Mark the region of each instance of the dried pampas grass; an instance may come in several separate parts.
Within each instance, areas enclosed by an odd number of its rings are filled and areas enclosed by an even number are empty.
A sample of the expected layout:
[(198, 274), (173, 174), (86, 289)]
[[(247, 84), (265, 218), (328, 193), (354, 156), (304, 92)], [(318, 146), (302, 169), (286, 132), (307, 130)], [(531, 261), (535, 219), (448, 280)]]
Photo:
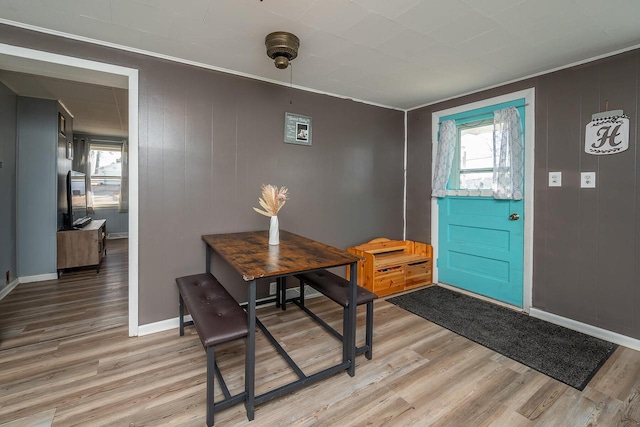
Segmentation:
[(288, 189), (281, 186), (279, 190), (277, 186), (271, 184), (267, 185), (262, 184), (262, 196), (259, 200), (259, 204), (263, 209), (252, 207), (256, 212), (262, 215), (269, 217), (276, 216), (278, 212), (284, 205), (288, 197)]

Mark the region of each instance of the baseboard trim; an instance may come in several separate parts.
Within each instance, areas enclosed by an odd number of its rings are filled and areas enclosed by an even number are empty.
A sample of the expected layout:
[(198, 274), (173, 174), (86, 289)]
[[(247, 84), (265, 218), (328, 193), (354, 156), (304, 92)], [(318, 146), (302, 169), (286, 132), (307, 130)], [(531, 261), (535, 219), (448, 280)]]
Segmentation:
[(1, 300), (9, 294), (20, 282), (17, 278), (11, 282), (3, 288), (0, 291), (0, 300)]
[[(138, 336), (142, 336), (165, 331), (179, 328), (179, 316), (174, 318), (169, 319), (139, 326), (138, 331)], [(190, 315), (185, 315), (185, 321), (191, 321), (192, 319)]]
[(636, 339), (604, 329), (570, 319), (535, 308), (530, 308), (530, 316), (561, 326), (599, 338), (640, 352), (640, 340)]
[[(179, 328), (179, 317), (178, 317), (138, 326), (138, 336), (142, 336)], [(314, 289), (306, 285), (305, 290), (305, 299), (318, 297), (322, 295)], [(287, 298), (293, 298), (299, 296), (299, 288), (287, 288)], [(256, 308), (259, 309), (265, 307), (275, 305), (275, 303), (271, 303), (269, 304), (264, 304)], [(185, 320), (188, 321), (192, 320), (190, 315), (185, 315)], [(272, 296), (268, 298), (274, 298)]]
[(27, 283), (37, 282), (42, 281), (55, 280), (59, 279), (57, 273), (49, 273), (47, 274), (36, 275), (30, 276), (22, 276), (18, 279), (20, 284)]

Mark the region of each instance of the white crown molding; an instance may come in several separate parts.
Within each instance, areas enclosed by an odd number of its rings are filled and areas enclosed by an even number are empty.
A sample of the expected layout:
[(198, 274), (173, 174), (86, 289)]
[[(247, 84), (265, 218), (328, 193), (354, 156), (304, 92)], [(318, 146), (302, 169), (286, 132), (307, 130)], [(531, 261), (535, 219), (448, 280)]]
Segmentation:
[(3, 24), (55, 36), (84, 42), (152, 57), (201, 68), (243, 77), (309, 92), (333, 97), (383, 108), (404, 112), (407, 110), (400, 108), (386, 105), (314, 89), (267, 78), (251, 74), (190, 60), (162, 54), (109, 42), (71, 34), (63, 32), (0, 18), (0, 24)]

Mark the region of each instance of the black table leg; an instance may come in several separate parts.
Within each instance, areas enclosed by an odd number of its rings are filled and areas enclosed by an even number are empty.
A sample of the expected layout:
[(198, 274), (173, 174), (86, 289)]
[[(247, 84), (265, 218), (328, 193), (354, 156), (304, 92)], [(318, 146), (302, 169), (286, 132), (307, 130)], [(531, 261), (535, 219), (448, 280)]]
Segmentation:
[(246, 345), (245, 366), (245, 387), (246, 399), (245, 404), (248, 420), (251, 421), (254, 419), (255, 393), (255, 351), (256, 317), (256, 281), (255, 279), (248, 282), (248, 302), (247, 306), (248, 322), (248, 332)]
[(348, 318), (347, 322), (348, 326), (347, 331), (342, 331), (345, 335), (343, 345), (347, 345), (346, 353), (351, 364), (348, 370), (348, 374), (353, 377), (355, 373), (356, 339), (355, 341), (357, 298), (357, 263), (351, 263), (350, 268), (349, 303), (347, 312)]
[(211, 273), (211, 249), (209, 245), (207, 243), (206, 246), (206, 260), (205, 258), (206, 271), (207, 273)]

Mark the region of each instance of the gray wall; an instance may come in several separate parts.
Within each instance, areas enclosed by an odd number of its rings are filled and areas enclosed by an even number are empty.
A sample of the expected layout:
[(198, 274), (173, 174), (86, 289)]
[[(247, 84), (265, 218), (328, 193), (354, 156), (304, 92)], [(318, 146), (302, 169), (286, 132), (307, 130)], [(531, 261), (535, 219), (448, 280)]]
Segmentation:
[(106, 221), (107, 234), (129, 232), (128, 220), (129, 216), (127, 212), (123, 213), (118, 212), (118, 207), (100, 207), (95, 209), (95, 213), (91, 214), (92, 219), (105, 219)]
[(17, 270), (20, 277), (56, 273), (57, 188), (56, 161), (58, 145), (58, 118), (57, 101), (23, 97), (18, 97), (17, 121)]
[[(640, 338), (640, 270), (637, 266), (640, 255), (640, 158), (637, 132), (640, 96), (640, 49), (616, 56), (472, 95), (411, 111), (408, 118), (408, 239), (430, 240), (431, 112), (535, 86), (536, 107), (534, 223), (533, 305), (537, 308), (635, 338)], [(606, 99), (610, 109), (622, 109), (630, 118), (629, 151), (608, 156), (592, 156), (584, 153), (584, 130), (593, 113), (604, 111)], [(580, 171), (595, 171), (597, 175), (597, 189), (579, 189)], [(548, 188), (548, 171), (563, 171), (563, 187)]]
[(0, 274), (0, 290), (6, 286), (5, 272), (10, 271), (10, 282), (17, 278), (16, 253), (16, 132), (16, 120), (17, 96), (1, 82), (0, 85), (0, 161), (3, 165), (0, 169), (0, 192), (2, 199), (0, 206)]
[[(203, 234), (268, 228), (268, 219), (255, 213), (251, 208), (257, 205), (261, 183), (289, 186), (291, 198), (279, 215), (281, 228), (342, 248), (380, 236), (402, 238), (403, 113), (245, 79), (149, 59), (141, 64), (140, 79), (140, 274), (141, 324), (176, 315), (174, 277), (204, 270), (204, 246), (199, 237)], [(285, 111), (313, 117), (313, 146), (307, 147), (282, 143)], [(232, 286), (234, 276), (225, 276), (223, 281), (238, 299), (244, 299), (244, 285)]]
[[(254, 213), (262, 182), (289, 186), (291, 199), (279, 214), (281, 228), (343, 248), (377, 237), (401, 238), (403, 229), (403, 113), (233, 76), (0, 25), (0, 37), (6, 43), (139, 69), (139, 243), (139, 322), (145, 324), (177, 316), (175, 276), (204, 271), (204, 246), (200, 238), (202, 234), (268, 228), (268, 219)], [(285, 111), (313, 117), (313, 147), (283, 144), (283, 127)], [(245, 288), (225, 282), (240, 299)]]

